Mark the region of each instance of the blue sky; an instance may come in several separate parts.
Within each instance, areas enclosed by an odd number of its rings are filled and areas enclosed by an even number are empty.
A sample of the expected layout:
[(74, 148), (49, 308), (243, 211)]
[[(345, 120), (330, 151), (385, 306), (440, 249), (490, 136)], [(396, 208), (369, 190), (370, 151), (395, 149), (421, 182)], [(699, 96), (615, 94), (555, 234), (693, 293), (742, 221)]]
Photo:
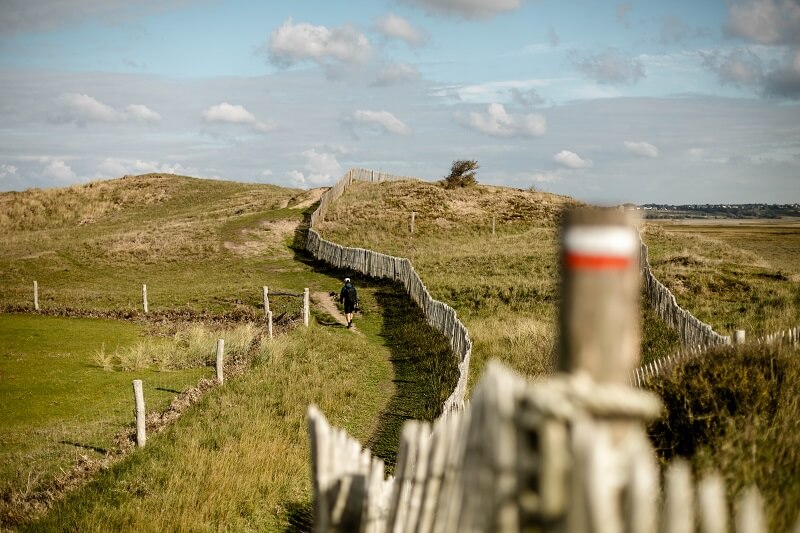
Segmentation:
[(151, 171), (306, 187), (329, 185), (351, 166), (364, 166), (431, 179), (441, 178), (453, 159), (479, 159), (481, 182), (545, 189), (596, 202), (800, 202), (800, 4), (797, 0), (643, 1), (408, 0), (259, 2), (200, 0), (6, 0), (0, 15), (0, 190), (63, 185)]

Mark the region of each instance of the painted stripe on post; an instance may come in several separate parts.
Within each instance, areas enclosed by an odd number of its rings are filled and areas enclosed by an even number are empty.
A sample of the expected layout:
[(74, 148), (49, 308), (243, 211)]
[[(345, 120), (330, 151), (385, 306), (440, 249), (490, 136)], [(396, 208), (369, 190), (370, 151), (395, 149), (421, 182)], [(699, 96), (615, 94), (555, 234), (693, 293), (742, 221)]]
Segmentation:
[(571, 270), (620, 270), (628, 268), (632, 263), (638, 250), (638, 241), (635, 228), (620, 226), (585, 226), (577, 225), (569, 228), (564, 236), (565, 258), (566, 267)]

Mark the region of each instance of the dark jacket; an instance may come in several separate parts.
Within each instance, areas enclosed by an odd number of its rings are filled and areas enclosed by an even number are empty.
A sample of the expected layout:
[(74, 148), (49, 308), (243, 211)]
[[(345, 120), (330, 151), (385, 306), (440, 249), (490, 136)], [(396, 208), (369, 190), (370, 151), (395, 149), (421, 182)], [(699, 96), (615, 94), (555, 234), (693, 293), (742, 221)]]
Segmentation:
[(348, 282), (342, 288), (340, 292), (340, 301), (346, 304), (355, 305), (357, 302), (357, 292), (355, 288), (352, 283)]

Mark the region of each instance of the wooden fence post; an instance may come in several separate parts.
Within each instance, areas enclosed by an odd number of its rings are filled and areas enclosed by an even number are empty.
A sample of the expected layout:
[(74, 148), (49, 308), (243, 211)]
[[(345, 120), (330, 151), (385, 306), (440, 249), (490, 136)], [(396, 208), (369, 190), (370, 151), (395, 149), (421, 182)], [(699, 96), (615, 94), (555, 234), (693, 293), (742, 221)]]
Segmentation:
[(309, 303), (310, 305), (309, 298), (309, 289), (305, 287), (303, 297), (303, 318), (304, 324), (307, 328), (309, 326), (310, 314)]
[(147, 285), (143, 283), (142, 288), (142, 293), (143, 309), (145, 314), (149, 313), (148, 312), (148, 304), (147, 289)]
[(496, 234), (496, 217), (494, 214), (492, 217), (492, 236), (495, 236)]
[(265, 315), (266, 316), (270, 311), (270, 309), (268, 297), (268, 288), (267, 286), (263, 286), (263, 304)]
[(143, 391), (143, 381), (138, 379), (132, 381), (133, 385), (135, 405), (136, 427), (136, 439), (137, 445), (140, 449), (145, 446), (146, 442), (145, 409), (145, 405)]
[(733, 340), (733, 344), (736, 345), (740, 345), (745, 343), (746, 339), (746, 334), (745, 330), (741, 329), (737, 329), (734, 333)]
[(416, 212), (414, 211), (412, 211), (411, 216), (410, 228), (410, 232), (412, 235), (415, 231), (415, 222)]
[(273, 338), (273, 315), (271, 311), (267, 311), (268, 336), (270, 340), (271, 339)]
[(224, 351), (224, 339), (218, 339), (216, 346), (216, 378), (218, 383), (222, 384), (224, 380), (224, 369), (223, 365)]
[(586, 208), (567, 212), (562, 230), (561, 265), (562, 273), (560, 322), (561, 322), (560, 370), (568, 372), (585, 371), (597, 382), (627, 383), (627, 377), (640, 360), (639, 277), (639, 243), (632, 213), (616, 209)]
[(39, 311), (40, 309), (38, 295), (38, 282), (34, 280), (33, 283), (34, 310)]

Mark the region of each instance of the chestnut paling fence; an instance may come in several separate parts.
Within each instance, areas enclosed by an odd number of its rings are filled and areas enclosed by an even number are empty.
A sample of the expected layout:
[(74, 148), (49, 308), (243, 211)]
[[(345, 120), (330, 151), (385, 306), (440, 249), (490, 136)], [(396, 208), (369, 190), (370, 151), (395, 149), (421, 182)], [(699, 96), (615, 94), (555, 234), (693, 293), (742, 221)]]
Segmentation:
[[(308, 427), (311, 445), (315, 530), (322, 531), (405, 532), (516, 531), (533, 528), (544, 531), (607, 532), (720, 532), (759, 533), (766, 531), (762, 497), (754, 487), (739, 494), (736, 514), (731, 517), (722, 479), (713, 474), (695, 483), (687, 463), (676, 461), (665, 470), (662, 492), (659, 471), (644, 425), (659, 415), (662, 406), (657, 396), (621, 383), (598, 383), (583, 373), (559, 375), (533, 384), (496, 362), (490, 362), (469, 403), (463, 402), (471, 348), (468, 333), (449, 306), (433, 300), (409, 261), (358, 248), (343, 247), (321, 238), (315, 228), (330, 206), (355, 179), (377, 182), (404, 178), (358, 169), (349, 171), (322, 199), (312, 218), (307, 248), (314, 256), (337, 267), (401, 281), (413, 300), (422, 308), (431, 324), (446, 335), (460, 360), (459, 383), (443, 407), (442, 415), (432, 423), (407, 421), (402, 432), (394, 477), (384, 478), (383, 463), (343, 430), (331, 427), (315, 405), (308, 408)], [(646, 298), (680, 334), (685, 345), (714, 345), (728, 342), (678, 306), (667, 289), (651, 275), (643, 244), (643, 274), (651, 285)]]

